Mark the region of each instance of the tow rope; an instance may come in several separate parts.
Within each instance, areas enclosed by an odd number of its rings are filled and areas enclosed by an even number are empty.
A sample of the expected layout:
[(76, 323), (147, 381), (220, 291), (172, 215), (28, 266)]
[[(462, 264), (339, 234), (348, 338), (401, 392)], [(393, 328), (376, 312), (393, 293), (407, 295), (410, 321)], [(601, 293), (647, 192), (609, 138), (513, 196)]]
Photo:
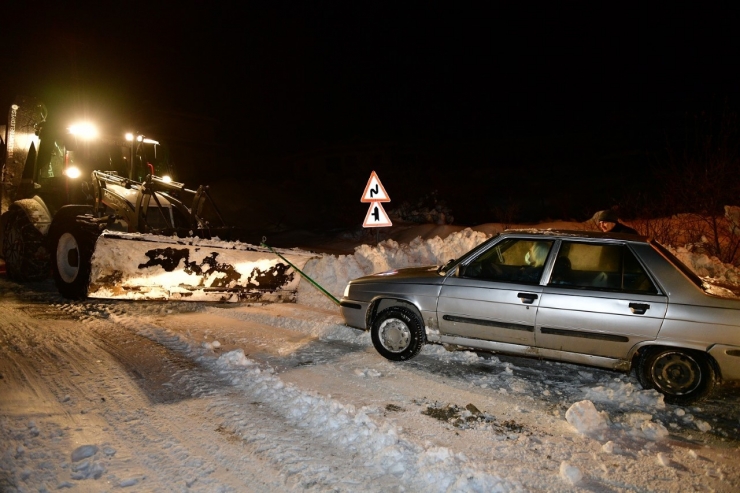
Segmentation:
[(266, 237), (263, 236), (261, 246), (268, 248), (272, 252), (297, 271), (302, 277), (306, 279), (334, 302), (338, 305), (340, 305), (340, 301), (310, 277), (289, 261), (283, 257), (280, 253), (276, 252), (273, 248), (266, 244)]

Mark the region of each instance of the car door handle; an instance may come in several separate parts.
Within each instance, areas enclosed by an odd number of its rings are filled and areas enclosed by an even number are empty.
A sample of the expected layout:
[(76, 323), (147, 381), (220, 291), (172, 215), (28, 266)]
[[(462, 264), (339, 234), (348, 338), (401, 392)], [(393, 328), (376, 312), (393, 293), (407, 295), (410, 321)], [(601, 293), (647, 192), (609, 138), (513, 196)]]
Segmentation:
[(630, 303), (629, 306), (633, 314), (645, 314), (646, 311), (650, 308), (650, 304), (638, 303)]
[(538, 297), (536, 294), (526, 293), (518, 293), (517, 295), (523, 303), (528, 304), (530, 304), (534, 302)]

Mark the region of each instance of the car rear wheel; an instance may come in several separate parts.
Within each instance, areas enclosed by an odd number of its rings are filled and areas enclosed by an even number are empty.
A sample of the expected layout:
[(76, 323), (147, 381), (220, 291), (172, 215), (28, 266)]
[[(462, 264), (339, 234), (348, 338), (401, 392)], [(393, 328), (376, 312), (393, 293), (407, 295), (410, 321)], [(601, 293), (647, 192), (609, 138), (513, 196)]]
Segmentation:
[(391, 307), (381, 312), (376, 319), (371, 328), (371, 339), (377, 351), (386, 358), (393, 361), (404, 361), (412, 358), (419, 353), (424, 343), (424, 326), (419, 317), (410, 310), (402, 307)]
[(699, 352), (675, 348), (664, 348), (645, 352), (640, 357), (637, 369), (637, 377), (643, 387), (648, 389), (653, 388), (662, 393), (666, 402), (681, 405), (693, 403), (709, 395), (714, 388), (716, 381), (716, 376), (713, 366), (705, 355)]

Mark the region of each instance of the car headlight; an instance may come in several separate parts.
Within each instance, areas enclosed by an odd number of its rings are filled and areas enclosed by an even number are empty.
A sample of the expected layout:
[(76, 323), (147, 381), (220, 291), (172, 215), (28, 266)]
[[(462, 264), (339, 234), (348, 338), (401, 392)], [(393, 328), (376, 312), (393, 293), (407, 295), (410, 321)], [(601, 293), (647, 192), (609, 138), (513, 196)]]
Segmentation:
[(350, 288), (350, 284), (348, 283), (345, 288), (343, 293), (343, 297), (347, 298), (348, 297), (349, 297)]

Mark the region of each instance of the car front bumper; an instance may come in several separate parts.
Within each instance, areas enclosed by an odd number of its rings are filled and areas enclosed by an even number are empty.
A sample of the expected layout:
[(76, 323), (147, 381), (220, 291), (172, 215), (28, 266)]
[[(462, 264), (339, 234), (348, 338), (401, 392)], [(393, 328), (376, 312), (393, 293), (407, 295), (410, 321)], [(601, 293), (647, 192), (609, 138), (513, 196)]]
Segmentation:
[(345, 322), (345, 324), (351, 327), (363, 330), (367, 330), (366, 323), (366, 315), (370, 302), (363, 302), (342, 298), (340, 301), (340, 310)]

